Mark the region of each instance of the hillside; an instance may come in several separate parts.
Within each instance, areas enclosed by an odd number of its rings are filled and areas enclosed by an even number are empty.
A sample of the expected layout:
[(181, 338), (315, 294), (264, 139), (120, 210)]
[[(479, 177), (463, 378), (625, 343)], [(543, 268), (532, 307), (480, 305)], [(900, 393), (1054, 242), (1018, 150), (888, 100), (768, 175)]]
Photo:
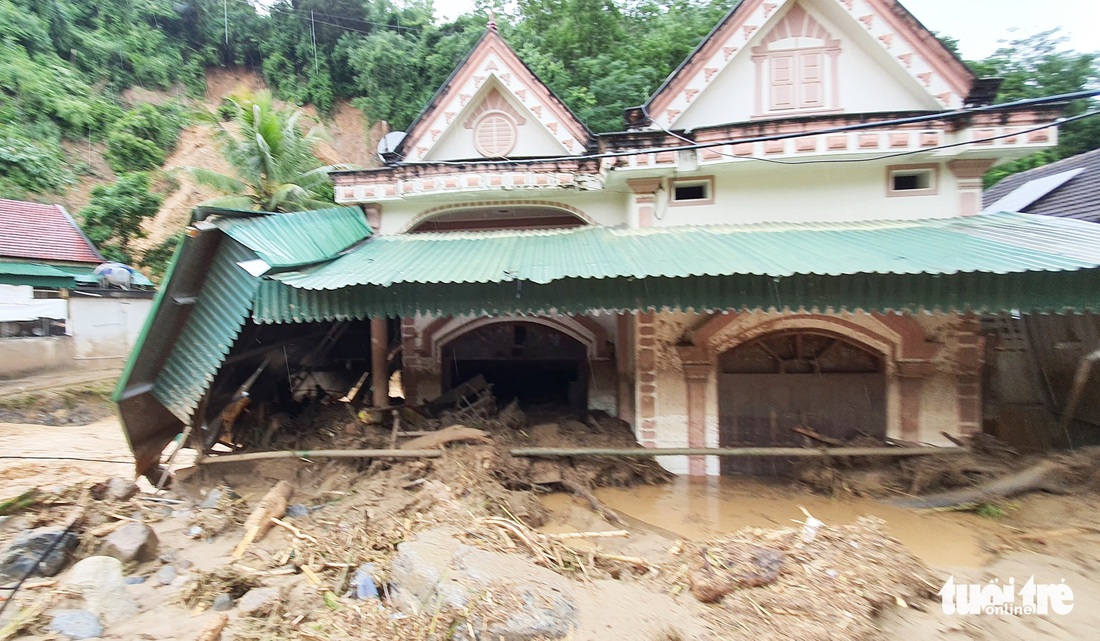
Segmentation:
[[(162, 270), (172, 250), (170, 239), (181, 230), (193, 205), (215, 194), (173, 168), (188, 166), (224, 169), (211, 114), (218, 114), (224, 98), (240, 90), (271, 89), (284, 107), (297, 108), (323, 123), (332, 140), (316, 150), (320, 164), (337, 162), (368, 166), (374, 161), (373, 141), (384, 128), (405, 129), (486, 28), (485, 15), (465, 15), (445, 24), (436, 20), (430, 3), (377, 0), (277, 0), (263, 13), (249, 0), (0, 0), (0, 197), (62, 203), (82, 221), (89, 236), (112, 258), (141, 265), (154, 276)], [(497, 13), (500, 32), (532, 68), (594, 132), (620, 130), (623, 108), (641, 103), (727, 12), (735, 0), (529, 0)], [(980, 74), (1006, 77), (999, 101), (1076, 91), (1099, 83), (1095, 55), (1063, 50), (1054, 31), (1012, 42), (986, 60), (971, 63)], [(1067, 124), (1059, 147), (992, 170), (988, 181), (1100, 146), (1100, 118)], [(1069, 107), (1070, 115), (1082, 113), (1090, 106), (1083, 101)], [(136, 206), (119, 215), (123, 201)]]

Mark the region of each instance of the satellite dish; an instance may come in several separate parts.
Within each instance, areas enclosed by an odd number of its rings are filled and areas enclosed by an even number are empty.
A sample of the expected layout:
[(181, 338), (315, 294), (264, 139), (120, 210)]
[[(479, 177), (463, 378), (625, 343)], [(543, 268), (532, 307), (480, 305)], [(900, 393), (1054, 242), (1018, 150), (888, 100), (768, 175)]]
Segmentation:
[(401, 131), (393, 131), (384, 135), (378, 144), (377, 151), (380, 158), (385, 162), (390, 162), (396, 159), (395, 152), (406, 136), (406, 133)]

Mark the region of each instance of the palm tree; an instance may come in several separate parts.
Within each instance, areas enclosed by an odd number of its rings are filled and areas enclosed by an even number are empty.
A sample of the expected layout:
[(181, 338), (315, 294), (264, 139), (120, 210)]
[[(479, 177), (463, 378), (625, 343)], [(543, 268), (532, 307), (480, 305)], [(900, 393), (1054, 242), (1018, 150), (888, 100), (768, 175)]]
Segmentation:
[(224, 156), (235, 172), (232, 176), (197, 167), (186, 168), (197, 181), (229, 195), (204, 202), (201, 206), (283, 212), (333, 207), (327, 172), (347, 167), (340, 165), (321, 165), (315, 154), (316, 145), (322, 140), (319, 129), (313, 128), (303, 133), (298, 123), (302, 112), (296, 110), (289, 112), (276, 108), (270, 92), (264, 91), (253, 95), (240, 96), (228, 99), (237, 115), (233, 119), (235, 134), (223, 125), (217, 133)]

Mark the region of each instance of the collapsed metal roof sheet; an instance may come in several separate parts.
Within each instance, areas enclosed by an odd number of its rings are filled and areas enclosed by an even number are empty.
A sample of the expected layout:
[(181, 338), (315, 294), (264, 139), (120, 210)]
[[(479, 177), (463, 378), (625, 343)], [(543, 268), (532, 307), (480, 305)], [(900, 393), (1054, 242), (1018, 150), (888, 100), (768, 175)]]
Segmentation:
[(631, 229), (592, 226), (558, 230), (430, 233), (375, 237), (331, 262), (315, 268), (272, 276), (286, 284), (300, 289), (327, 290), (366, 285), (489, 283), (520, 281), (545, 284), (564, 279), (667, 278), (743, 275), (782, 277), (801, 275), (1008, 273), (1073, 270), (1100, 266), (1100, 227), (1078, 221), (1011, 213), (1000, 213), (965, 218), (837, 223), (795, 223), (734, 226)]
[(371, 230), (361, 209), (354, 207), (337, 207), (328, 209), (284, 214), (264, 214), (246, 218), (218, 218), (213, 221), (214, 225), (238, 242), (256, 252), (259, 257), (274, 268), (309, 264), (328, 259), (371, 235)]
[(221, 244), (210, 265), (208, 274), (200, 292), (194, 301), (175, 301), (194, 307), (153, 384), (152, 393), (169, 411), (182, 421), (188, 421), (234, 343), (249, 314), (260, 281), (236, 264), (255, 257), (250, 250), (235, 242), (226, 242)]

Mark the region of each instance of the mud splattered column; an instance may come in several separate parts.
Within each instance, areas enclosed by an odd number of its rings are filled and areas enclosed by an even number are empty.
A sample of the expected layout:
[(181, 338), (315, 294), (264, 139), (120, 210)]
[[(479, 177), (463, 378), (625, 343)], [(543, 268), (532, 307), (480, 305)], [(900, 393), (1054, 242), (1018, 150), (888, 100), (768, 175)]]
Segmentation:
[[(677, 350), (682, 364), (686, 386), (687, 420), (687, 435), (688, 447), (697, 448), (706, 447), (707, 400), (706, 391), (715, 369), (714, 353), (707, 349), (694, 346), (678, 346)], [(693, 476), (706, 476), (706, 456), (691, 456), (689, 460), (689, 474)]]
[(636, 380), (634, 370), (634, 315), (630, 313), (621, 313), (616, 319), (616, 349), (615, 354), (617, 374), (617, 409), (619, 418), (631, 424), (636, 426), (636, 415), (635, 392)]
[(897, 366), (897, 374), (899, 387), (900, 405), (900, 434), (902, 440), (917, 442), (922, 441), (921, 428), (922, 408), (924, 381), (935, 374), (935, 364), (929, 361), (914, 361), (898, 361)]
[(657, 396), (656, 377), (655, 314), (651, 312), (638, 314), (636, 323), (637, 335), (636, 365), (637, 377), (637, 419), (636, 430), (641, 444), (646, 447), (656, 447), (656, 400)]

